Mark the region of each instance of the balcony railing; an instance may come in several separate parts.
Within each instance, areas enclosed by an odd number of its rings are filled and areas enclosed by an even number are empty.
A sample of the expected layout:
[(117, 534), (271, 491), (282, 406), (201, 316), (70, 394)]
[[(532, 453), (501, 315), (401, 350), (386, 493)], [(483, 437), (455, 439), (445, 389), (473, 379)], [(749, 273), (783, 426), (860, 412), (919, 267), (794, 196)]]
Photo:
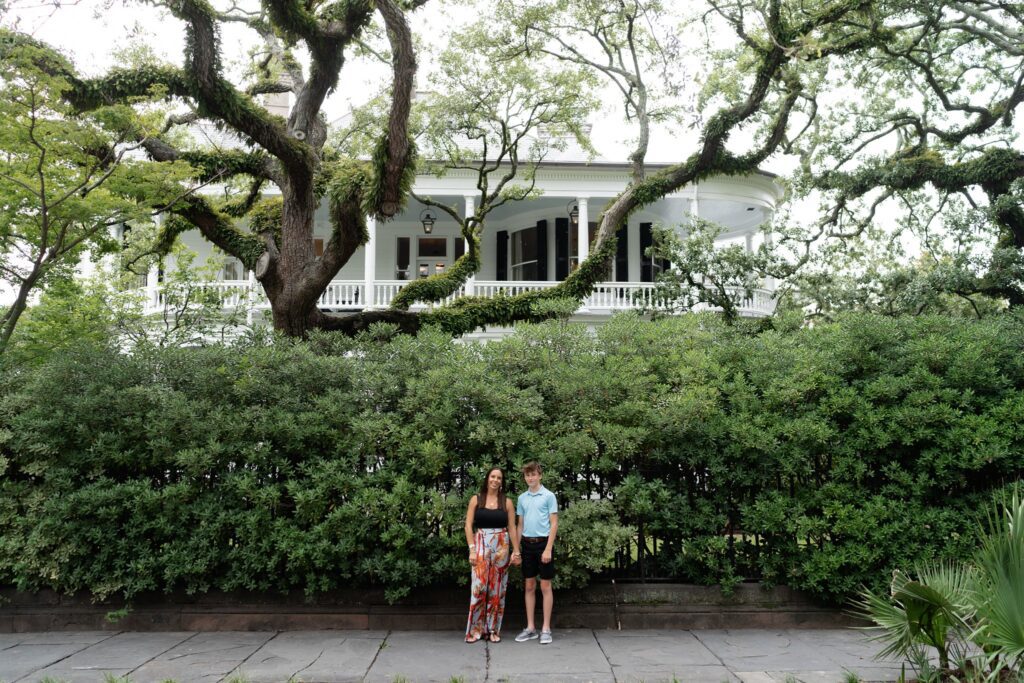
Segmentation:
[[(375, 281), (372, 286), (372, 300), (367, 301), (365, 281), (359, 280), (337, 280), (330, 283), (320, 298), (319, 305), (322, 309), (336, 311), (358, 311), (367, 307), (382, 308), (390, 306), (395, 296), (409, 281)], [(619, 311), (658, 307), (654, 283), (618, 282), (597, 283), (578, 313), (603, 314)], [(270, 306), (261, 286), (248, 280), (203, 282), (203, 288), (218, 290), (223, 298), (225, 308), (240, 308), (250, 311), (268, 310)], [(531, 291), (540, 291), (554, 286), (559, 283), (546, 281), (520, 282), (479, 280), (472, 283), (471, 291), (474, 295), (490, 297), (502, 294), (512, 296)], [(753, 290), (751, 297), (743, 298), (738, 307), (740, 314), (749, 317), (764, 317), (773, 314), (775, 306), (774, 292), (767, 289)], [(144, 312), (150, 314), (162, 312), (167, 304), (162, 288), (149, 286), (145, 289)], [(466, 294), (468, 287), (464, 287), (438, 304), (412, 306), (414, 310), (421, 310), (453, 301)], [(732, 288), (729, 293), (738, 297), (743, 293), (737, 288)], [(711, 310), (707, 305), (699, 310)]]

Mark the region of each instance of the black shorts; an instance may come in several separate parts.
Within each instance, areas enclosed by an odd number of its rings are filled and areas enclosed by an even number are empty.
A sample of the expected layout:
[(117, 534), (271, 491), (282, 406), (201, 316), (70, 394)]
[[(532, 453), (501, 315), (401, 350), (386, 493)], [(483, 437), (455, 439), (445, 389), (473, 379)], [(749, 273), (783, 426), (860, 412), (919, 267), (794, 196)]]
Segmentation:
[(525, 579), (539, 577), (543, 580), (551, 581), (555, 574), (555, 566), (553, 552), (551, 562), (545, 563), (541, 561), (541, 557), (547, 545), (547, 537), (532, 539), (524, 537), (521, 544), (522, 566), (522, 574)]

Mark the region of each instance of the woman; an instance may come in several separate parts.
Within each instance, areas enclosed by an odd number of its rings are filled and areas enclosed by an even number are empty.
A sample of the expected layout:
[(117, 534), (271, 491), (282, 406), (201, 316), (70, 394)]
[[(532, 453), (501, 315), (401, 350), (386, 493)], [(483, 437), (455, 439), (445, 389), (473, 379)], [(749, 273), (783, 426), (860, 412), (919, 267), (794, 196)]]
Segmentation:
[[(469, 560), (472, 567), (470, 608), (465, 639), (467, 643), (474, 643), (486, 636), (494, 643), (500, 642), (500, 633), (505, 603), (508, 570), (510, 563), (520, 563), (519, 541), (515, 532), (515, 508), (505, 495), (505, 476), (501, 468), (493, 468), (488, 471), (479, 491), (470, 501), (466, 515), (465, 530), (469, 551)], [(514, 552), (509, 555), (510, 543)]]

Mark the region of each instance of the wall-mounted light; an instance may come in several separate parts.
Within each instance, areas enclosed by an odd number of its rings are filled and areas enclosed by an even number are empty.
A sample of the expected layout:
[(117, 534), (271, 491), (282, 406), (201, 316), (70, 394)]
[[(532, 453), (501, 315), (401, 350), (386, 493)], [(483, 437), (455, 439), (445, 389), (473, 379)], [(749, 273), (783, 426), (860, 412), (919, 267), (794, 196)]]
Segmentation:
[(579, 209), (577, 201), (571, 201), (566, 206), (567, 210), (570, 220), (573, 225), (577, 225), (579, 220)]
[(436, 221), (436, 217), (429, 208), (423, 210), (420, 215), (422, 226), (425, 234), (431, 234)]

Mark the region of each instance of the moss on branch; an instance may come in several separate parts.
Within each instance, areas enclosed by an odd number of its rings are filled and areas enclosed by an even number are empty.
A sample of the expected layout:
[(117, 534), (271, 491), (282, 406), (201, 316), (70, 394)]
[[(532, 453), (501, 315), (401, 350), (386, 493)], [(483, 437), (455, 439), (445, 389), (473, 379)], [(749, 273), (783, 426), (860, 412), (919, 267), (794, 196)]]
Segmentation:
[(155, 244), (153, 250), (158, 256), (165, 256), (171, 251), (177, 238), (183, 233), (192, 230), (197, 229), (199, 227), (183, 216), (174, 214), (169, 214), (161, 225), (157, 235)]
[(206, 198), (193, 194), (176, 202), (169, 210), (173, 214), (189, 222), (190, 226), (199, 229), (205, 237), (227, 253), (237, 258), (248, 268), (253, 268), (257, 260), (266, 248), (263, 242), (252, 234), (245, 233), (237, 228), (230, 217), (215, 209)]
[(338, 212), (345, 210), (354, 202), (358, 206), (366, 213), (373, 213), (367, 202), (367, 190), (371, 185), (373, 174), (370, 164), (365, 161), (348, 159), (324, 165), (321, 175), (329, 202), (329, 210), (334, 221), (338, 216)]
[(415, 178), (417, 151), (414, 141), (409, 140), (404, 163), (400, 168), (400, 176), (397, 183), (397, 197), (393, 198), (389, 196), (389, 175), (391, 167), (396, 163), (391, 157), (389, 136), (385, 134), (378, 140), (372, 155), (372, 167), (373, 173), (372, 182), (368, 185), (365, 204), (368, 208), (368, 213), (382, 219), (388, 219), (400, 212), (405, 206)]
[(102, 77), (93, 79), (75, 80), (73, 90), (68, 96), (72, 104), (81, 111), (90, 110), (116, 103), (125, 103), (135, 99), (147, 97), (158, 97), (162, 98), (179, 97), (185, 98), (193, 96), (193, 89), (186, 74), (181, 70), (171, 66), (147, 65), (130, 69), (115, 69)]
[(930, 148), (924, 148), (905, 155), (892, 158), (879, 165), (865, 168), (856, 173), (831, 172), (821, 175), (816, 183), (819, 189), (837, 190), (847, 197), (859, 197), (880, 186), (895, 190), (916, 190), (930, 184), (938, 190), (956, 192), (972, 186), (991, 187), (1007, 187), (1015, 180), (1024, 176), (1024, 155), (1014, 150), (1002, 148), (992, 148), (975, 158), (961, 163), (949, 164), (939, 152)]
[(255, 203), (253, 208), (248, 212), (250, 232), (257, 235), (270, 234), (276, 244), (280, 245), (283, 220), (284, 206), (283, 199), (278, 196), (263, 199)]
[(246, 152), (239, 150), (226, 150), (224, 151), (188, 151), (180, 153), (180, 158), (186, 161), (200, 171), (198, 179), (205, 182), (213, 180), (225, 180), (240, 175), (247, 175), (259, 178), (266, 176), (266, 164), (268, 157), (264, 152)]
[(509, 325), (520, 321), (537, 322), (550, 318), (554, 313), (542, 310), (536, 304), (541, 301), (552, 299), (569, 299), (581, 303), (592, 292), (593, 286), (607, 277), (610, 261), (615, 252), (616, 239), (610, 238), (564, 281), (549, 289), (529, 292), (513, 296), (497, 295), (493, 297), (463, 297), (446, 306), (419, 314), (423, 325), (434, 325), (455, 337), (489, 325)]

